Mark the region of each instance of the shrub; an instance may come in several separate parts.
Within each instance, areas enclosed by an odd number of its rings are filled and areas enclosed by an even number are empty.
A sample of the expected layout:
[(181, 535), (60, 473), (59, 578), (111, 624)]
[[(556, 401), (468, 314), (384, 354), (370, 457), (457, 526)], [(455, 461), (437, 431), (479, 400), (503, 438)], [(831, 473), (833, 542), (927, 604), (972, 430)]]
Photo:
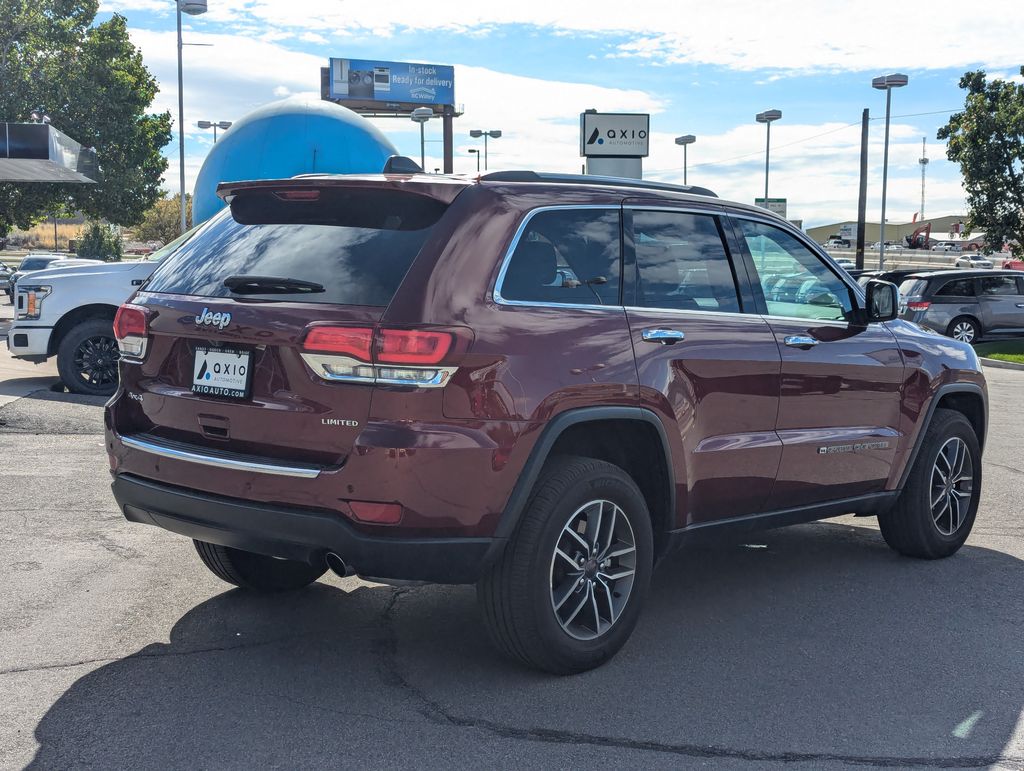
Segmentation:
[(109, 261), (120, 261), (123, 255), (123, 248), (120, 236), (114, 232), (107, 226), (98, 222), (91, 222), (86, 225), (77, 246), (77, 253), (79, 257)]

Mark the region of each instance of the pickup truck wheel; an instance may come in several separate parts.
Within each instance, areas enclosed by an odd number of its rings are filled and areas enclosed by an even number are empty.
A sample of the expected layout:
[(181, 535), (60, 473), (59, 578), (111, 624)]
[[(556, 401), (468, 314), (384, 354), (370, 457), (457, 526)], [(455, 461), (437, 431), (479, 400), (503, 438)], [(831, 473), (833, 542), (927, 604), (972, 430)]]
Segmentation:
[(326, 566), (318, 568), (304, 562), (277, 558), (195, 540), (195, 547), (203, 563), (221, 580), (247, 590), (263, 593), (297, 590), (314, 582), (325, 572)]
[(644, 498), (632, 479), (619, 467), (600, 460), (565, 455), (549, 462), (533, 491), (512, 540), (478, 584), (478, 599), (490, 638), (503, 653), (530, 666), (556, 674), (573, 674), (593, 668), (612, 658), (632, 633), (648, 590), (653, 562), (653, 540), (650, 516)]
[(953, 554), (964, 544), (972, 528), (980, 497), (982, 469), (980, 447), (972, 426), (963, 414), (952, 410), (937, 409), (927, 430), (920, 451), (901, 495), (892, 509), (879, 515), (878, 520), (883, 538), (892, 549), (906, 556), (928, 559), (942, 558)]
[(75, 326), (64, 336), (58, 348), (57, 359), (58, 372), (63, 382), (72, 393), (105, 396), (113, 394), (118, 384), (118, 366), (119, 352), (111, 321), (102, 319), (89, 319)]

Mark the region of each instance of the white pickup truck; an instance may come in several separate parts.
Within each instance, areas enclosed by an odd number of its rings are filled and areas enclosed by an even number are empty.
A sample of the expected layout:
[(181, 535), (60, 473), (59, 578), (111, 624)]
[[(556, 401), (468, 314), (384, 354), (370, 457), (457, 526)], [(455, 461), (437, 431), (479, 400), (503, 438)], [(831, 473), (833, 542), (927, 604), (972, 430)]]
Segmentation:
[(48, 269), (28, 274), (18, 282), (14, 299), (15, 320), (7, 335), (8, 350), (13, 357), (41, 364), (55, 355), (61, 380), (71, 392), (94, 395), (110, 395), (116, 390), (118, 350), (112, 327), (115, 312), (153, 272), (160, 261), (188, 239), (194, 231), (190, 231), (142, 260)]

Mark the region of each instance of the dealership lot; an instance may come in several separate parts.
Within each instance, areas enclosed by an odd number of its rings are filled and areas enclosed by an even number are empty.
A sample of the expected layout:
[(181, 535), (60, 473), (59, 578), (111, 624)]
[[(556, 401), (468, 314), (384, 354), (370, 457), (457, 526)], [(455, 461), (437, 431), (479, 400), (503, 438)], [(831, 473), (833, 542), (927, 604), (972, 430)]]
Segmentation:
[(984, 494), (977, 524), (967, 546), (952, 559), (925, 564), (896, 557), (883, 543), (872, 520), (847, 517), (688, 549), (667, 561), (656, 574), (649, 605), (631, 642), (609, 665), (573, 678), (551, 678), (498, 659), (483, 636), (471, 587), (393, 587), (328, 576), (308, 591), (266, 599), (230, 590), (203, 568), (188, 541), (162, 531), (124, 522), (109, 494), (100, 402), (42, 391), (0, 406), (0, 692), (0, 766), (6, 767), (413, 766), (505, 767), (595, 764), (756, 768), (798, 762), (810, 767), (861, 765), (1024, 767), (1024, 462), (1021, 458), (1023, 372), (990, 369), (991, 433), (986, 452)]

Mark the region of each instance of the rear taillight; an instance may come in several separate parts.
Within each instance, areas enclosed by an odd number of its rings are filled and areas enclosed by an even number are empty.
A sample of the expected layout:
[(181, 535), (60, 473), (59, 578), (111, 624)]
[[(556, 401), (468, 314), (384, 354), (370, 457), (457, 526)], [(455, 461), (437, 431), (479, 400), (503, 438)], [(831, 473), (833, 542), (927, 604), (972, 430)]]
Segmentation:
[(309, 329), (302, 343), (302, 357), (314, 372), (326, 380), (365, 383), (427, 387), (440, 387), (446, 384), (458, 367), (441, 366), (453, 348), (455, 336), (448, 331), (328, 326), (314, 326)]
[(907, 309), (911, 311), (926, 311), (930, 306), (930, 301), (908, 301), (907, 305)]
[(144, 308), (131, 304), (122, 304), (116, 313), (113, 326), (114, 335), (117, 340), (122, 358), (130, 360), (140, 360), (144, 358), (148, 341), (148, 315)]

